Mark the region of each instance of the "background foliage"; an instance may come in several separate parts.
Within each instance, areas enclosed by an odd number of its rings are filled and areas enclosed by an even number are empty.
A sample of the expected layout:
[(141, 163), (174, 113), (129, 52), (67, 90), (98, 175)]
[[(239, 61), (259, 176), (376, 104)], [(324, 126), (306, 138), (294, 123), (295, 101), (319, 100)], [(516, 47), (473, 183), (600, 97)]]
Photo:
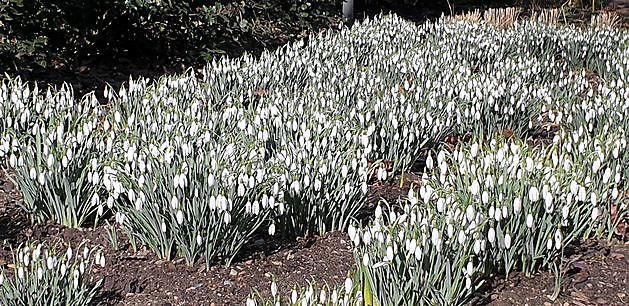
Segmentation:
[[(0, 0), (0, 66), (11, 72), (66, 68), (72, 70), (97, 62), (107, 66), (112, 59), (124, 59), (139, 65), (158, 62), (168, 64), (179, 62), (189, 65), (204, 62), (219, 54), (239, 55), (246, 51), (254, 51), (274, 45), (279, 45), (313, 30), (334, 27), (341, 21), (341, 0), (241, 0), (237, 1), (187, 0), (178, 1), (168, 0)], [(357, 8), (375, 12), (394, 8), (407, 10), (413, 7), (417, 12), (449, 10), (448, 1), (414, 1), (365, 0), (366, 6), (357, 2)], [(561, 5), (560, 1), (530, 1), (524, 0), (502, 1), (454, 0), (449, 2), (450, 6), (460, 10), (468, 7), (494, 5), (549, 6)]]
[(334, 12), (340, 11), (340, 2), (332, 0), (297, 1), (279, 0), (206, 1), (202, 0), (171, 1), (167, 0), (104, 0), (96, 1), (74, 0), (0, 0), (0, 60), (4, 67), (17, 70), (51, 66), (78, 65), (81, 60), (88, 58), (94, 60), (117, 57), (146, 58), (153, 60), (163, 60), (167, 58), (206, 60), (214, 54), (235, 54), (250, 44), (259, 43), (263, 45), (270, 39), (282, 39), (276, 35), (287, 28), (297, 33), (305, 28), (332, 22)]

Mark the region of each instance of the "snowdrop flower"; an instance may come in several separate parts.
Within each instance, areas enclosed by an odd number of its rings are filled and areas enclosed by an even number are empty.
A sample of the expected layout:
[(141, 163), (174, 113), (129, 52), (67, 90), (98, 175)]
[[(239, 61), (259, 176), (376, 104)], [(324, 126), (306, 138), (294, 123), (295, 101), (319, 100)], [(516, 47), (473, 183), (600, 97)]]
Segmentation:
[(555, 232), (554, 236), (555, 242), (555, 247), (558, 251), (562, 246), (563, 240), (563, 236), (561, 230), (558, 228)]
[(522, 207), (522, 202), (520, 198), (518, 197), (516, 197), (513, 202), (513, 208), (514, 214), (516, 214), (520, 212)]
[(348, 235), (351, 241), (354, 241), (357, 234), (357, 230), (356, 229), (353, 225), (354, 224), (350, 224), (348, 227)]
[(346, 178), (348, 174), (348, 170), (349, 170), (347, 166), (345, 165), (344, 164), (341, 168), (341, 174), (343, 178)]
[(479, 255), (479, 254), (481, 250), (481, 241), (477, 239), (474, 241), (474, 245), (473, 247), (474, 253), (475, 255)]
[(246, 301), (246, 306), (257, 306), (257, 302), (253, 299), (249, 297), (248, 297)]
[(483, 204), (487, 204), (489, 200), (489, 195), (487, 191), (483, 191), (481, 196), (482, 202)]
[(324, 304), (327, 299), (327, 297), (325, 289), (322, 289), (319, 296), (319, 302), (320, 304)]
[(386, 250), (386, 255), (384, 259), (382, 260), (385, 262), (389, 262), (393, 260), (394, 254), (393, 246), (389, 245)]
[(60, 268), (61, 276), (65, 276), (67, 269), (67, 267), (65, 263), (62, 263), (61, 267)]
[(530, 202), (537, 202), (539, 199), (539, 191), (537, 187), (533, 186), (529, 189), (529, 191), (528, 195)]
[(427, 158), (426, 161), (426, 167), (430, 170), (434, 168), (434, 164), (433, 159), (431, 155), (431, 153), (429, 153)]
[(479, 146), (478, 143), (473, 143), (471, 146), (471, 151), (470, 149), (471, 157), (474, 158), (478, 155), (479, 150)]
[(599, 209), (598, 207), (594, 207), (591, 213), (591, 217), (592, 221), (596, 221), (598, 219), (599, 213), (600, 215)]
[(275, 223), (274, 222), (270, 224), (268, 229), (268, 233), (270, 236), (274, 236), (276, 228), (275, 225)]
[(291, 302), (292, 304), (296, 304), (297, 303), (298, 295), (298, 294), (295, 288), (293, 288), (291, 295)]
[(347, 277), (345, 280), (344, 285), (345, 292), (347, 295), (351, 294), (351, 293), (353, 289), (353, 282), (351, 278)]
[(535, 166), (534, 163), (533, 159), (527, 156), (525, 164), (526, 162), (525, 168), (527, 172), (531, 172), (533, 171)]
[(492, 227), (490, 227), (488, 233), (488, 241), (493, 244), (495, 240), (495, 233), (496, 235), (494, 228)]
[(276, 297), (278, 292), (278, 288), (277, 284), (274, 279), (271, 284), (271, 291), (272, 297)]
[(478, 181), (476, 180), (474, 180), (471, 185), (470, 187), (470, 191), (472, 195), (478, 195), (480, 191), (480, 185)]
[(67, 260), (70, 260), (72, 258), (73, 254), (73, 249), (72, 251), (71, 247), (68, 247), (67, 252), (66, 250), (66, 254)]
[(182, 211), (180, 210), (178, 210), (176, 214), (176, 219), (178, 224), (181, 225), (183, 223), (184, 219), (184, 215)]
[(532, 228), (534, 224), (534, 220), (532, 214), (529, 213), (526, 218), (526, 224), (528, 228)]
[(178, 209), (179, 204), (179, 200), (178, 199), (174, 194), (171, 199), (171, 208), (174, 209)]

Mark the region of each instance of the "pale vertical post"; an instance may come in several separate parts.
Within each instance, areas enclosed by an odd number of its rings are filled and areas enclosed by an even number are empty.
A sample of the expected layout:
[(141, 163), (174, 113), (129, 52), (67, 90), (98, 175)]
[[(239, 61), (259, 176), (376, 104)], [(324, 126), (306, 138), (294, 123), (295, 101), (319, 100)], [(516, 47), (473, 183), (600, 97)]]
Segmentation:
[(354, 0), (344, 0), (343, 3), (342, 9), (343, 17), (346, 20), (352, 21), (354, 18)]

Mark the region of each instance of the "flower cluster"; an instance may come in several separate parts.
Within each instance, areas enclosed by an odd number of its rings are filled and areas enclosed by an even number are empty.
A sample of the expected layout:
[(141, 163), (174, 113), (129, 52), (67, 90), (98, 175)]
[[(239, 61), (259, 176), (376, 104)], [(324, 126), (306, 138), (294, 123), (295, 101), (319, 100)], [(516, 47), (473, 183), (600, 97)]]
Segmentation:
[(62, 253), (57, 253), (55, 246), (51, 248), (40, 243), (34, 244), (21, 245), (14, 255), (14, 263), (10, 266), (13, 270), (4, 270), (0, 267), (0, 303), (7, 306), (20, 305), (89, 305), (96, 294), (102, 280), (94, 280), (89, 274), (94, 265), (105, 266), (105, 258), (99, 250), (94, 248), (91, 249), (84, 245), (79, 245), (77, 251), (69, 247)]
[(315, 305), (338, 306), (349, 306), (370, 305), (364, 303), (362, 288), (358, 288), (358, 284), (348, 276), (342, 286), (331, 287), (327, 285), (320, 285), (310, 281), (306, 287), (295, 286), (285, 298), (278, 290), (278, 285), (274, 279), (271, 284), (271, 298), (269, 299), (256, 292), (246, 299), (245, 305), (250, 306), (277, 306), (281, 305), (302, 306)]

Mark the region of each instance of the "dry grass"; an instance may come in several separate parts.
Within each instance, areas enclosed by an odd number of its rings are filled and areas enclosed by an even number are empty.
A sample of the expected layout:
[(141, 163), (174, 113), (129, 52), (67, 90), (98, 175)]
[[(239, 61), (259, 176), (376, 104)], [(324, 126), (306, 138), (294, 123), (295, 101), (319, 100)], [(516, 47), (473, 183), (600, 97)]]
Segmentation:
[(594, 26), (606, 26), (617, 27), (621, 25), (621, 18), (614, 12), (606, 11), (602, 11), (601, 13), (596, 15), (592, 15), (591, 20), (591, 25)]
[(497, 27), (504, 28), (511, 27), (516, 22), (521, 11), (519, 8), (511, 7), (506, 8), (490, 9), (484, 12), (483, 18), (486, 23)]
[(545, 9), (537, 12), (533, 12), (530, 19), (535, 22), (537, 22), (549, 25), (557, 25), (559, 22), (560, 14), (560, 10), (558, 9)]
[(482, 20), (482, 14), (480, 10), (479, 9), (475, 9), (475, 10), (467, 12), (468, 13), (461, 14), (454, 16), (454, 19), (457, 20), (469, 22), (478, 23)]

